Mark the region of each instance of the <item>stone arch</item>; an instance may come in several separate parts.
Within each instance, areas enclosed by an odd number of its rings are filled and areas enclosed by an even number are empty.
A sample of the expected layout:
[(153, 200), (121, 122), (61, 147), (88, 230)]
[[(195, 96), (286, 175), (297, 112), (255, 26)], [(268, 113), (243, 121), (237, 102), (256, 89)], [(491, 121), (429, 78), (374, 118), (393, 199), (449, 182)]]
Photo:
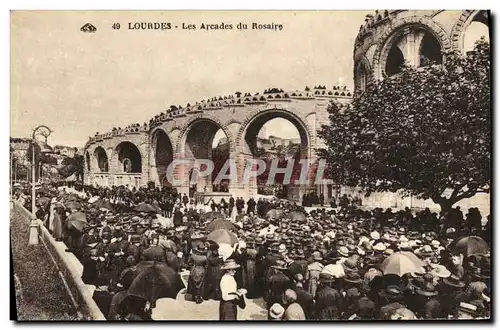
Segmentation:
[(109, 170), (109, 158), (105, 150), (102, 146), (96, 146), (93, 153), (96, 165), (97, 165), (98, 172), (108, 172)]
[[(308, 151), (315, 144), (314, 135), (308, 124), (299, 116), (293, 112), (288, 110), (275, 108), (259, 109), (250, 113), (243, 122), (238, 132), (235, 142), (235, 147), (240, 151), (245, 151), (246, 142), (245, 137), (249, 128), (254, 124), (261, 126), (272, 119), (281, 117), (291, 122), (296, 127), (299, 132), (303, 146), (307, 146)], [(255, 122), (260, 119), (261, 123), (257, 123)]]
[[(168, 166), (174, 158), (174, 150), (172, 140), (169, 135), (163, 127), (157, 127), (151, 132), (150, 137), (150, 154), (151, 164), (156, 167), (157, 174), (159, 182), (162, 184), (166, 182), (165, 178)], [(160, 146), (160, 138), (165, 143)]]
[(427, 32), (431, 33), (439, 43), (442, 51), (450, 50), (451, 46), (451, 42), (446, 32), (442, 26), (431, 19), (431, 18), (423, 16), (409, 16), (399, 19), (393, 23), (393, 28), (388, 30), (380, 37), (374, 54), (373, 73), (374, 77), (381, 79), (384, 71), (385, 63), (391, 49), (397, 37), (401, 36), (405, 27), (414, 27), (421, 28)]
[(186, 122), (180, 132), (175, 146), (175, 150), (177, 154), (182, 155), (184, 151), (184, 146), (186, 142), (187, 136), (190, 130), (196, 122), (203, 121), (203, 120), (208, 121), (213, 123), (223, 130), (229, 142), (230, 152), (234, 149), (234, 139), (230, 131), (224, 123), (218, 118), (209, 114), (201, 113), (191, 117), (190, 120)]
[(119, 142), (114, 149), (116, 156), (116, 164), (119, 168), (119, 172), (134, 173), (142, 173), (142, 165), (145, 158), (141, 150), (137, 145), (130, 141), (125, 140)]
[(368, 59), (364, 54), (356, 62), (354, 66), (354, 73), (355, 91), (364, 91), (369, 83), (373, 78), (372, 73), (372, 68)]
[(478, 15), (482, 13), (488, 15), (489, 20), (489, 15), (487, 11), (481, 10), (464, 10), (458, 21), (455, 24), (452, 29), (451, 36), (451, 40), (453, 49), (458, 49), (463, 51), (464, 47), (464, 39), (465, 33), (464, 33), (467, 28), (474, 20)]

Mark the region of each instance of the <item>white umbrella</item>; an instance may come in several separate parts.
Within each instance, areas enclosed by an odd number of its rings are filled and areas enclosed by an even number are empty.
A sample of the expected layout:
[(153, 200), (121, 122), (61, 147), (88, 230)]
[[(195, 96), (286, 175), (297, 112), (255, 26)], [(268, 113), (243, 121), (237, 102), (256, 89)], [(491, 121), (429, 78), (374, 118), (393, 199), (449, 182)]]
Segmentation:
[(224, 261), (228, 259), (233, 253), (234, 252), (234, 248), (230, 246), (231, 245), (225, 243), (221, 243), (220, 245), (219, 243), (219, 248), (218, 250), (220, 257), (221, 255)]
[(327, 265), (323, 268), (322, 273), (328, 274), (337, 278), (341, 278), (345, 276), (344, 268), (339, 264), (331, 264)]

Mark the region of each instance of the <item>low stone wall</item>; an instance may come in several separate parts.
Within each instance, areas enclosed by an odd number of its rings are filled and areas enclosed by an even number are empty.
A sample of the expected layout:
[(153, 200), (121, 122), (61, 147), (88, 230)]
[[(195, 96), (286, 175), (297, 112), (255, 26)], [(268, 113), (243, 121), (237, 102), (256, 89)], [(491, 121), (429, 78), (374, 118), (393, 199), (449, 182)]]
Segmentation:
[[(66, 245), (62, 242), (55, 241), (45, 226), (39, 225), (39, 234), (40, 244), (44, 244), (65, 280), (68, 288), (77, 304), (80, 311), (84, 314), (89, 316), (93, 320), (106, 320), (104, 316), (93, 299), (94, 286), (85, 284), (81, 279), (83, 267), (79, 260), (72, 254), (65, 251), (67, 249)], [(18, 202), (14, 202), (14, 207), (26, 220), (28, 226), (33, 216), (31, 213)]]

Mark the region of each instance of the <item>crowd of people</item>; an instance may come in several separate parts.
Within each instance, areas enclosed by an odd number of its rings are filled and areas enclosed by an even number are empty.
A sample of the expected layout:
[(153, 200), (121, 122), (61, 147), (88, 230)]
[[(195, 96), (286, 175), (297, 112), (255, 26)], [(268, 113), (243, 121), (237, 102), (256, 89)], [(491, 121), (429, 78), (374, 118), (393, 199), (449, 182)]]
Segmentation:
[[(38, 218), (44, 222), (56, 240), (62, 240), (84, 265), (83, 282), (97, 286), (93, 297), (107, 319), (148, 320), (159, 299), (166, 297), (175, 298), (184, 287), (178, 275), (190, 271), (185, 292), (187, 298), (197, 305), (211, 299), (220, 301), (220, 320), (237, 319), (237, 306), (245, 308), (245, 299), (264, 299), (269, 320), (473, 319), (490, 317), (491, 263), (490, 257), (491, 227), (489, 215), (487, 224), (482, 226), (479, 210), (472, 207), (465, 216), (458, 207), (437, 215), (428, 209), (419, 211), (382, 209), (362, 210), (354, 203), (341, 200), (336, 208), (317, 208), (309, 212), (296, 203), (280, 200), (230, 198), (204, 204), (172, 189), (150, 186), (141, 188), (76, 186), (76, 192), (70, 193), (63, 187), (51, 186), (38, 189), (36, 202)], [(170, 287), (155, 290), (142, 287), (138, 282), (147, 267), (156, 267), (171, 278)], [(16, 198), (30, 208), (29, 191), (21, 188), (16, 192)]]

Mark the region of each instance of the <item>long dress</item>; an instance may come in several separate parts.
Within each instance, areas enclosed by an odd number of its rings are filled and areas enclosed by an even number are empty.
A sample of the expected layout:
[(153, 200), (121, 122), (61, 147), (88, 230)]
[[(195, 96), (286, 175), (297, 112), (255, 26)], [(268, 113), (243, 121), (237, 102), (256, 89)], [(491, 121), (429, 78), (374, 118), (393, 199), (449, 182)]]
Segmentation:
[(59, 241), (63, 239), (63, 227), (64, 221), (61, 214), (59, 212), (55, 212), (54, 214), (53, 225), (54, 230), (53, 231), (53, 236), (56, 241)]
[(255, 298), (259, 295), (257, 293), (256, 282), (256, 275), (257, 277), (256, 268), (256, 264), (257, 250), (253, 249), (247, 249), (248, 258), (246, 261), (246, 288), (248, 292), (247, 297), (251, 298)]
[(214, 254), (209, 254), (207, 258), (207, 264), (208, 264), (206, 277), (205, 281), (206, 281), (204, 293), (204, 299), (206, 300), (210, 299), (219, 300), (221, 299), (220, 282), (224, 272), (221, 268), (223, 261), (216, 253)]
[(195, 253), (191, 257), (193, 264), (190, 273), (188, 281), (187, 294), (192, 294), (193, 298), (202, 296), (204, 291), (205, 278), (206, 272), (207, 260), (207, 256)]

